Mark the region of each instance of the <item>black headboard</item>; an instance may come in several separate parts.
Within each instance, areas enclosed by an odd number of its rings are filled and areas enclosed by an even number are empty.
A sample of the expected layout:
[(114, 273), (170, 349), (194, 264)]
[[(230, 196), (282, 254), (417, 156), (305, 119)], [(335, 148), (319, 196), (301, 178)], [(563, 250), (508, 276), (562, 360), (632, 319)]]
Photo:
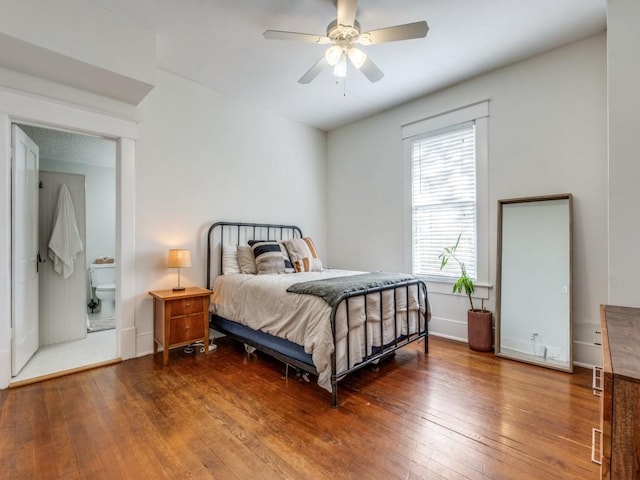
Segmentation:
[(207, 269), (206, 288), (210, 289), (213, 283), (212, 272), (214, 272), (214, 277), (222, 273), (222, 245), (246, 245), (249, 240), (286, 240), (292, 238), (302, 238), (302, 232), (299, 227), (292, 225), (238, 222), (216, 222), (210, 226), (207, 236)]

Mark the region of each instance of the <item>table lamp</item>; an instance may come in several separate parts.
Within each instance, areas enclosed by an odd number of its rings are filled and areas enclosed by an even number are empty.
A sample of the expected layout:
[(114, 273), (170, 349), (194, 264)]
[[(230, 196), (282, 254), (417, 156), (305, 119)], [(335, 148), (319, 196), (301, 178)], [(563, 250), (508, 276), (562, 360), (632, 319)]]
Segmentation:
[(181, 287), (180, 282), (180, 268), (186, 268), (191, 267), (191, 261), (190, 250), (186, 249), (170, 249), (168, 255), (167, 264), (168, 268), (178, 268), (178, 286), (173, 288), (173, 291), (184, 291), (186, 287)]

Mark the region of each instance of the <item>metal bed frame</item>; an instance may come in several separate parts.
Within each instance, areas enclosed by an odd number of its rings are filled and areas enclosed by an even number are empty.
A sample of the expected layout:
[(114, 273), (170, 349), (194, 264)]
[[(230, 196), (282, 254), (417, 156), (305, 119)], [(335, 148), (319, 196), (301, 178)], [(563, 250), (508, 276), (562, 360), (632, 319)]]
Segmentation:
[[(367, 288), (343, 293), (332, 308), (330, 318), (334, 343), (334, 351), (331, 357), (332, 408), (338, 406), (337, 393), (338, 381), (347, 375), (392, 354), (398, 349), (417, 341), (424, 341), (424, 353), (428, 354), (428, 304), (426, 284), (418, 278), (381, 287)], [(361, 362), (338, 373), (337, 368), (335, 326), (337, 309), (342, 302), (347, 302), (347, 327), (349, 323), (349, 307), (348, 302), (357, 297), (376, 294), (380, 295), (380, 319), (383, 311), (382, 292), (388, 290), (394, 290), (393, 300), (395, 312), (397, 300), (395, 290), (399, 288), (405, 288), (408, 303), (410, 289), (415, 288), (419, 297), (424, 294), (424, 313), (419, 313), (417, 333), (399, 336), (397, 329), (397, 322), (393, 321), (394, 341), (380, 347), (374, 347), (372, 353)], [(206, 283), (207, 289), (211, 289), (214, 277), (222, 273), (222, 245), (245, 244), (248, 239), (265, 240), (283, 240), (291, 238), (302, 238), (302, 231), (298, 226), (275, 224), (239, 222), (216, 222), (210, 226), (207, 236), (207, 276)], [(291, 366), (313, 375), (318, 374), (309, 354), (292, 356), (291, 349), (296, 347), (303, 353), (303, 347), (286, 340), (280, 339), (264, 332), (257, 332), (246, 327), (231, 330), (220, 325), (221, 321), (232, 321), (210, 314), (210, 327), (267, 354)], [(347, 337), (346, 345), (347, 365), (350, 365), (350, 343)], [(364, 300), (365, 316), (365, 333), (367, 330), (367, 302)], [(380, 338), (384, 338), (384, 322), (380, 322)], [(214, 261), (218, 264), (217, 273), (212, 277)], [(364, 334), (366, 352), (368, 336)], [(407, 315), (407, 333), (409, 330), (409, 315)], [(219, 239), (217, 245), (214, 239)], [(278, 342), (275, 346), (273, 340)]]

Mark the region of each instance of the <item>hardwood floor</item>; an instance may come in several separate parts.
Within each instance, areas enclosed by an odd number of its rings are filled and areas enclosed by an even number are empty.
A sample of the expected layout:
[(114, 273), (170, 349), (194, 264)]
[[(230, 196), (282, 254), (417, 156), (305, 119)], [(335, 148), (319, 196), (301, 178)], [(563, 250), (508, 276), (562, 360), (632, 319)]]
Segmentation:
[(0, 479), (154, 479), (158, 478), (275, 479), (598, 479), (598, 467), (590, 462), (591, 428), (597, 424), (598, 402), (591, 392), (591, 371), (579, 368), (573, 375), (497, 358), (493, 354), (472, 352), (466, 345), (431, 337), (429, 356), (422, 354), (423, 344), (406, 347), (377, 368), (366, 368), (340, 382), (338, 410), (330, 407), (330, 394), (314, 384), (295, 378), (283, 379), (284, 367), (262, 354), (246, 356), (241, 345), (226, 339), (219, 340), (217, 351), (204, 355), (171, 350), (169, 367), (162, 367), (160, 354), (0, 392)]

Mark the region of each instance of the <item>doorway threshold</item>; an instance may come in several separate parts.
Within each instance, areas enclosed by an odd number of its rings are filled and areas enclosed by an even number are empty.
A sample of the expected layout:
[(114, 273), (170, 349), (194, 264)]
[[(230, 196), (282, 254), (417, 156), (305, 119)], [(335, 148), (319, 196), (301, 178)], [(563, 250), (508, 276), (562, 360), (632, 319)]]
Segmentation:
[(67, 370), (52, 373), (36, 377), (34, 377), (18, 381), (12, 381), (9, 386), (9, 388), (16, 388), (35, 383), (72, 374), (97, 368), (117, 364), (122, 362), (122, 358), (116, 358), (111, 360), (83, 366)]

